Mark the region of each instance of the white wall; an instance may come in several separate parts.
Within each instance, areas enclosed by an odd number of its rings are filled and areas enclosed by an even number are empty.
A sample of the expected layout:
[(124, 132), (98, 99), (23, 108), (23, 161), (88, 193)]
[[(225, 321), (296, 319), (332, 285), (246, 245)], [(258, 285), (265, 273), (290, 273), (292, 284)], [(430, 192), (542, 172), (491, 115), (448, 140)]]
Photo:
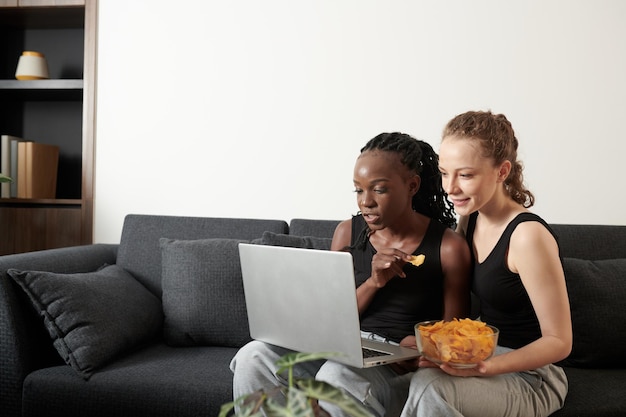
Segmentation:
[(289, 219), (296, 217), (344, 219), (357, 210), (352, 188), (352, 167), (361, 145), (381, 131), (405, 131), (438, 147), (441, 129), (450, 117), (470, 109), (489, 109), (507, 114), (517, 132), (528, 185), (538, 199), (533, 211), (554, 223), (626, 224), (626, 194), (622, 182), (626, 111), (626, 2), (619, 0), (450, 0), (446, 1), (398, 0), (243, 0), (221, 1), (189, 0), (174, 8), (171, 0), (100, 0), (99, 27), (95, 231), (96, 242), (118, 242), (126, 213)]

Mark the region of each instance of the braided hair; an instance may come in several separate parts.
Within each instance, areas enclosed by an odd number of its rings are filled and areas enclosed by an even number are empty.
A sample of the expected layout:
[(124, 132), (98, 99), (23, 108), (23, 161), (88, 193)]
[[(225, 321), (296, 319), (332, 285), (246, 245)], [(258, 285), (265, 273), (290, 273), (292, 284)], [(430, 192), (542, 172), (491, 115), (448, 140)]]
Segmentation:
[[(428, 143), (414, 138), (407, 134), (396, 132), (390, 133), (381, 133), (367, 142), (365, 146), (361, 149), (361, 153), (374, 150), (398, 153), (401, 163), (411, 171), (420, 176), (421, 182), (419, 190), (412, 198), (412, 206), (413, 210), (438, 221), (448, 227), (455, 227), (456, 221), (453, 206), (442, 187), (441, 180), (441, 175), (438, 164), (438, 156)], [(370, 231), (367, 225), (361, 232), (355, 242), (354, 247), (363, 247)]]

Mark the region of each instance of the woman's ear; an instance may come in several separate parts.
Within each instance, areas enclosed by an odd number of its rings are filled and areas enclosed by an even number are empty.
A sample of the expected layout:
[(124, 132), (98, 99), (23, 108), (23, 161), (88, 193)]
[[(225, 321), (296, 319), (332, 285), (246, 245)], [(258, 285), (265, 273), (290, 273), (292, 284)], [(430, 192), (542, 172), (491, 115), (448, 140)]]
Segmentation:
[(508, 177), (511, 171), (512, 163), (508, 160), (506, 160), (500, 165), (498, 173), (498, 182), (504, 182)]
[(420, 187), (421, 183), (421, 178), (418, 174), (409, 179), (409, 190), (411, 194), (411, 196), (415, 195), (418, 191)]

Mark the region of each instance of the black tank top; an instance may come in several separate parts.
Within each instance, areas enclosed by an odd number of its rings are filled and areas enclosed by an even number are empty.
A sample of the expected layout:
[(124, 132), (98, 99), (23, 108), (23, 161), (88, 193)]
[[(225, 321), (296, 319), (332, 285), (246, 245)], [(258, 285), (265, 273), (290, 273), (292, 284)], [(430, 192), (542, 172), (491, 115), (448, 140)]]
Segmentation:
[(532, 213), (520, 213), (508, 224), (492, 251), (482, 263), (478, 263), (474, 255), (473, 237), (478, 213), (470, 215), (466, 236), (471, 249), (474, 267), (472, 290), (480, 300), (480, 316), (481, 320), (496, 327), (500, 330), (498, 344), (507, 347), (517, 349), (541, 337), (539, 323), (527, 292), (518, 274), (511, 272), (507, 265), (507, 252), (509, 247), (511, 235), (519, 224), (528, 221), (535, 221), (544, 225), (556, 239), (556, 235), (544, 220)]
[[(385, 287), (379, 289), (371, 303), (361, 317), (361, 329), (368, 332), (372, 332), (385, 337), (393, 341), (398, 342), (408, 335), (414, 334), (414, 325), (421, 321), (428, 320), (441, 319), (443, 314), (443, 275), (440, 258), (440, 246), (446, 227), (435, 220), (431, 220), (421, 243), (413, 254), (425, 254), (425, 261), (419, 268), (407, 263), (404, 268), (406, 278), (395, 277), (387, 283)], [(360, 285), (371, 276), (371, 264), (372, 258), (376, 251), (368, 239), (365, 244), (355, 248), (355, 243), (361, 233), (367, 229), (367, 225), (360, 214), (352, 217), (351, 251), (354, 262), (356, 286)]]

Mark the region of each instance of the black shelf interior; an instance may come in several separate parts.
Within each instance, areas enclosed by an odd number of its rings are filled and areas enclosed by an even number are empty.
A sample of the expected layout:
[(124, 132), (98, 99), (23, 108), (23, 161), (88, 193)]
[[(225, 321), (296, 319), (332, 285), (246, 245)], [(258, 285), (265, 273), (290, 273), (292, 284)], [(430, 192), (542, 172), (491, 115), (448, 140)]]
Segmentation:
[(27, 28), (52, 29), (57, 28), (84, 28), (84, 7), (68, 6), (64, 7), (58, 6), (50, 7), (3, 7), (0, 11), (0, 25), (6, 27), (16, 28), (20, 29)]
[[(82, 179), (83, 64), (84, 58), (84, 7), (30, 7), (26, 8), (0, 8), (0, 115), (0, 134), (8, 134), (43, 143), (58, 145), (60, 149), (56, 198), (61, 199), (81, 199)], [(50, 79), (21, 81), (14, 78), (19, 57), (25, 49), (43, 53), (47, 60)]]

